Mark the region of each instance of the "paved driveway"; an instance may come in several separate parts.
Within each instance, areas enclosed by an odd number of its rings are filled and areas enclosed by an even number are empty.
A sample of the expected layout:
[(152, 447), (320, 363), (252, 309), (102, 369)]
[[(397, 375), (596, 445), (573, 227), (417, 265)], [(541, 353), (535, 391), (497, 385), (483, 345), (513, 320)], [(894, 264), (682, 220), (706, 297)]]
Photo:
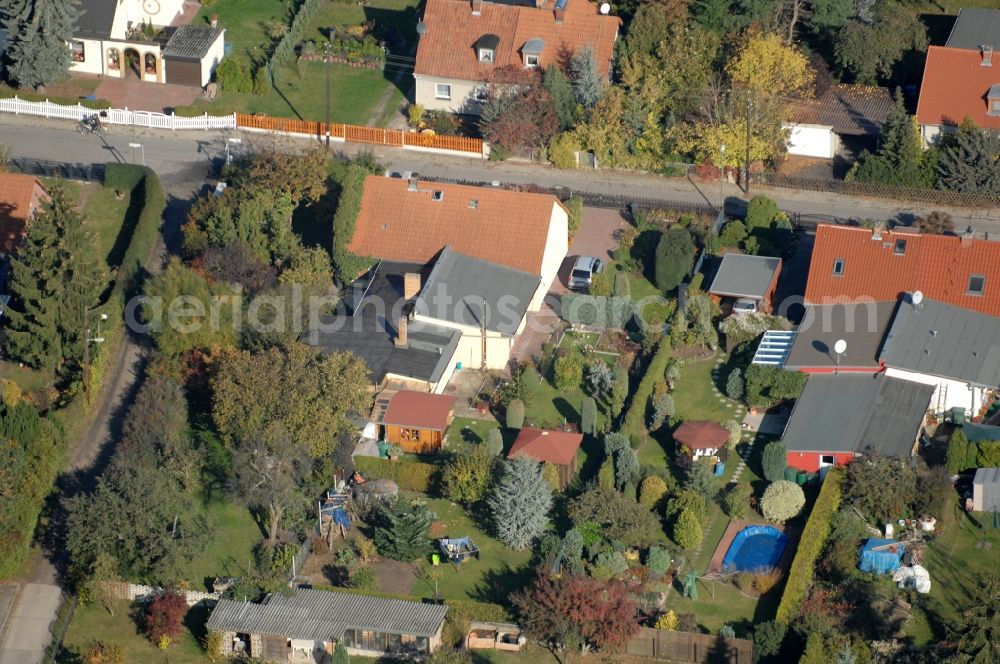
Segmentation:
[(37, 664), (42, 662), (45, 650), (52, 639), (50, 628), (56, 618), (61, 601), (61, 588), (47, 584), (27, 583), (23, 588), (14, 610), (7, 620), (3, 647), (0, 651), (0, 664)]
[(143, 110), (170, 114), (175, 107), (190, 105), (202, 94), (201, 88), (141, 81), (135, 78), (105, 79), (97, 86), (94, 93), (98, 98), (109, 100), (114, 108), (127, 108), (131, 110)]

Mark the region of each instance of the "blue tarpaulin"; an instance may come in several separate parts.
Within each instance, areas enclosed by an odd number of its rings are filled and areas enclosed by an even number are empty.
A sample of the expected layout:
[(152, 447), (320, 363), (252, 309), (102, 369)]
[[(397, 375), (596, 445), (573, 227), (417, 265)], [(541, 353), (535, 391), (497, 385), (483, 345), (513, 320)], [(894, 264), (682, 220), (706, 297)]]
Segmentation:
[(866, 572), (871, 572), (882, 575), (894, 573), (899, 567), (905, 551), (904, 545), (896, 540), (888, 539), (873, 539), (868, 540), (862, 548), (860, 558), (860, 570)]

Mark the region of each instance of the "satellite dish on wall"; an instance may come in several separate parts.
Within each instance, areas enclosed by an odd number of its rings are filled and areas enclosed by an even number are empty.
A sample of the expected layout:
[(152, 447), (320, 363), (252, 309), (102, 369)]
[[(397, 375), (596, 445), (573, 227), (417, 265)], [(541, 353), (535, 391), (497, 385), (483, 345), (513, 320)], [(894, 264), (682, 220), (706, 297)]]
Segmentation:
[(846, 351), (847, 347), (847, 343), (844, 339), (840, 339), (835, 342), (834, 349), (837, 354), (842, 354)]
[(418, 35), (422, 35), (426, 34), (428, 30), (425, 22), (421, 21), (417, 23), (416, 30)]
[(911, 297), (912, 302), (914, 305), (918, 305), (922, 303), (924, 297), (922, 291), (917, 290), (913, 293)]
[(603, 15), (607, 15), (610, 13), (611, 7), (609, 3), (605, 2), (600, 5), (599, 11)]

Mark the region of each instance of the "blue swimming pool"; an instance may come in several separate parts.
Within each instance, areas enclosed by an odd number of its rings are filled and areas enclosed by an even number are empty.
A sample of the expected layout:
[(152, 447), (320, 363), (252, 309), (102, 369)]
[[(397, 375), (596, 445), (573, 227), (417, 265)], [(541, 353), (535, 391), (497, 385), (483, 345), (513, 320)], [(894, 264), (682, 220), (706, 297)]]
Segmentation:
[(729, 571), (751, 571), (763, 568), (776, 567), (787, 545), (787, 536), (775, 527), (764, 525), (751, 525), (742, 529), (735, 537), (731, 543), (722, 563), (723, 569)]

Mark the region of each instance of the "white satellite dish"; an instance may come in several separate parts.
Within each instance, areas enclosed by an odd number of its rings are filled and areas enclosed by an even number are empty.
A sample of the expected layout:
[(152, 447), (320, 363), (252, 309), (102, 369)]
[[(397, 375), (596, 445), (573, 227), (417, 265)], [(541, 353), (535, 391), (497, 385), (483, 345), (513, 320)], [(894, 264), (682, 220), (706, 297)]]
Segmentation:
[(914, 305), (918, 305), (922, 303), (924, 297), (922, 291), (917, 290), (912, 294), (911, 298)]
[(607, 2), (603, 2), (600, 6), (599, 10), (602, 15), (608, 15), (611, 9), (611, 5)]
[(847, 347), (847, 343), (844, 339), (840, 339), (835, 342), (834, 349), (837, 354), (842, 354), (846, 351)]

